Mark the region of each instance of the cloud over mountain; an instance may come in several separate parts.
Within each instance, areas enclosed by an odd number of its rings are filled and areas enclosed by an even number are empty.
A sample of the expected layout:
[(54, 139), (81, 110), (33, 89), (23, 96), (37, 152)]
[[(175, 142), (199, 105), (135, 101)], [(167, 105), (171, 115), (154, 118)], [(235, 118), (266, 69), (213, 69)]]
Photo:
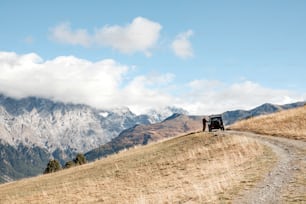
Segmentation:
[(0, 92), (7, 94), (7, 95), (19, 98), (29, 96), (39, 96), (69, 102), (82, 103), (86, 103), (97, 106), (100, 102), (109, 103), (109, 98), (115, 94), (118, 89), (118, 85), (121, 83), (123, 75), (127, 72), (128, 68), (127, 66), (121, 65), (113, 60), (107, 59), (96, 62), (92, 62), (71, 56), (61, 56), (49, 61), (44, 61), (37, 55), (33, 53), (24, 55), (18, 55), (14, 53), (2, 53), (0, 55), (1, 74), (0, 79)]
[(265, 87), (255, 82), (249, 81), (243, 81), (230, 84), (224, 83), (220, 81), (216, 80), (195, 80), (188, 83), (189, 91), (185, 97), (189, 99), (187, 103), (184, 103), (183, 107), (187, 110), (191, 112), (210, 113), (219, 113), (226, 110), (241, 109), (249, 109), (259, 105), (267, 102), (275, 104), (281, 104), (292, 103), (298, 101), (302, 101), (306, 99), (303, 95), (291, 91), (280, 89), (274, 89)]
[(11, 52), (0, 52), (0, 92), (8, 96), (19, 98), (30, 96), (37, 96), (65, 102), (82, 103), (101, 108), (111, 108), (121, 106), (126, 106), (136, 113), (142, 113), (149, 109), (169, 106), (175, 106), (184, 108), (192, 114), (202, 114), (219, 113), (226, 110), (251, 108), (266, 102), (281, 104), (305, 100), (305, 96), (285, 90), (268, 88), (251, 81), (245, 81), (229, 84), (216, 80), (207, 80), (203, 79), (190, 81), (185, 84), (177, 84), (175, 80), (175, 75), (171, 73), (158, 73), (143, 75), (130, 75), (132, 69), (127, 65), (121, 64), (112, 59), (105, 59), (95, 62), (70, 56), (60, 56), (47, 61), (43, 60), (39, 55), (32, 53), (21, 55)]
[(165, 106), (171, 103), (171, 97), (160, 90), (165, 86), (173, 79), (174, 75), (170, 74), (159, 74), (144, 76), (137, 76), (128, 80), (125, 78), (130, 68), (111, 59), (105, 59), (97, 62), (93, 62), (71, 56), (60, 56), (54, 59), (47, 61), (43, 61), (37, 54), (33, 53), (23, 55), (7, 52), (0, 52), (0, 93), (10, 96), (18, 98), (29, 96), (36, 96), (53, 99), (66, 102), (83, 103), (97, 107), (102, 107), (131, 106), (138, 109), (142, 109), (142, 107), (148, 107)]

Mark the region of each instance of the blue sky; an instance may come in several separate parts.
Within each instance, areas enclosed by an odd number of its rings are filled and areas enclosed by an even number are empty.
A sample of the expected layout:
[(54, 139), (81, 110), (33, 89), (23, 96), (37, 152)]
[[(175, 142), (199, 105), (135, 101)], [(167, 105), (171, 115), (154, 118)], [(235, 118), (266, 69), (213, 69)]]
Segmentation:
[(101, 108), (107, 108), (117, 106), (127, 106), (137, 113), (141, 113), (151, 108), (158, 108), (169, 105), (173, 105), (185, 108), (192, 114), (209, 114), (237, 108), (248, 109), (266, 102), (282, 104), (306, 99), (306, 25), (306, 1), (301, 0), (231, 1), (126, 1), (122, 0), (102, 1), (28, 1), (0, 0), (0, 23), (1, 27), (0, 48), (0, 92), (17, 98), (33, 95), (67, 102), (84, 103)]

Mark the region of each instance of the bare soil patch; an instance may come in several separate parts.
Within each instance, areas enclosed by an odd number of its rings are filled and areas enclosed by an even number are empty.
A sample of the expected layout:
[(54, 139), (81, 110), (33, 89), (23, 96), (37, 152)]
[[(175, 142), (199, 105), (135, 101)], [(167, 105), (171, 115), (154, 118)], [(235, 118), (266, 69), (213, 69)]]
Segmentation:
[(243, 135), (247, 137), (253, 138), (272, 149), (277, 156), (277, 160), (276, 164), (254, 188), (241, 192), (233, 202), (234, 203), (284, 203), (306, 203), (306, 144), (305, 142), (276, 137), (266, 136), (245, 132), (239, 132), (231, 131), (226, 134), (239, 135)]

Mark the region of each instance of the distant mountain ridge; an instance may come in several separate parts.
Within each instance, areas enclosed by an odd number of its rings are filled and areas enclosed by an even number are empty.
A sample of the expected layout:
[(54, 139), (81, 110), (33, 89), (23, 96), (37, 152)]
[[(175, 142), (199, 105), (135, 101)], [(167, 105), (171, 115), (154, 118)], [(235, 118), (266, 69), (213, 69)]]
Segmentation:
[[(159, 123), (143, 125), (138, 125), (124, 131), (120, 135), (104, 145), (90, 151), (85, 154), (86, 158), (91, 161), (112, 154), (116, 153), (124, 149), (139, 145), (144, 145), (150, 142), (155, 141), (166, 138), (195, 131), (202, 130), (202, 118), (208, 116), (189, 116), (176, 113)], [(266, 103), (253, 109), (249, 110), (242, 110), (228, 111), (221, 114), (225, 125), (229, 125), (234, 123), (240, 120), (265, 114), (273, 113), (282, 110), (294, 108), (299, 107), (305, 105), (305, 102), (298, 102), (290, 104), (282, 105), (277, 105)]]
[(289, 104), (281, 105), (277, 105), (269, 103), (266, 103), (259, 106), (253, 109), (249, 110), (241, 110), (227, 111), (223, 113), (222, 114), (222, 115), (225, 125), (229, 125), (235, 123), (236, 121), (244, 119), (261, 115), (273, 113), (278, 111), (290, 109), (300, 107), (306, 104), (305, 100), (304, 102), (298, 102)]
[[(157, 110), (150, 110), (148, 114), (138, 115), (134, 114), (127, 107), (121, 107), (113, 109), (98, 109), (82, 104), (76, 104), (57, 102), (47, 99), (35, 97), (29, 97), (21, 99), (15, 99), (0, 94), (0, 183), (35, 175), (42, 173), (49, 159), (54, 158), (58, 160), (63, 164), (73, 158), (76, 153), (87, 153), (88, 159), (93, 160), (136, 145), (142, 145), (165, 138), (202, 129), (202, 116), (188, 116), (186, 111), (180, 108), (174, 107), (167, 107)], [(249, 111), (240, 110), (234, 111), (228, 111), (222, 114), (225, 124), (230, 124), (241, 119), (277, 111), (283, 109), (288, 109), (304, 105), (305, 101), (281, 106), (269, 104), (265, 104)]]
[(202, 126), (202, 116), (189, 116), (181, 114), (176, 113), (171, 116), (167, 118), (162, 122), (148, 125), (137, 125), (121, 132), (119, 136), (113, 139), (106, 144), (86, 153), (85, 155), (88, 161), (92, 161), (98, 158), (104, 157), (108, 155), (116, 153), (124, 149), (139, 145), (145, 145), (151, 142), (156, 141), (167, 138), (196, 131), (201, 130)]
[[(88, 151), (108, 142), (113, 138), (117, 137), (122, 131), (131, 127), (137, 124), (149, 124), (159, 122), (174, 113), (171, 110), (186, 113), (183, 109), (167, 107), (159, 111), (155, 111), (153, 115), (137, 115), (131, 112), (128, 108), (124, 107), (112, 109), (97, 109), (86, 105), (57, 102), (47, 99), (32, 97), (17, 99), (0, 95), (0, 182), (27, 176), (31, 176), (43, 171), (43, 168), (51, 157), (57, 159), (63, 164), (74, 157), (76, 153)], [(39, 155), (41, 156), (24, 157), (24, 151), (33, 153), (28, 155)]]

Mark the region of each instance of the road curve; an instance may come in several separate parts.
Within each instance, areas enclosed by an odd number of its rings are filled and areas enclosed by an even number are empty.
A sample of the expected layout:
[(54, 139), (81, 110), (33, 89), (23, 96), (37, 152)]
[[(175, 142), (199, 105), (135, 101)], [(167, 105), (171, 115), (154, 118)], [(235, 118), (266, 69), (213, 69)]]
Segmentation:
[(266, 204), (267, 203), (286, 203), (288, 198), (283, 195), (294, 191), (296, 197), (293, 199), (298, 203), (306, 203), (306, 184), (297, 182), (297, 175), (304, 177), (302, 180), (306, 180), (306, 142), (284, 138), (262, 135), (248, 132), (232, 131), (226, 131), (225, 134), (234, 136), (235, 135), (250, 137), (271, 148), (278, 158), (276, 165), (271, 170), (256, 186), (251, 189), (244, 192), (242, 196), (237, 197), (233, 202), (234, 203)]

